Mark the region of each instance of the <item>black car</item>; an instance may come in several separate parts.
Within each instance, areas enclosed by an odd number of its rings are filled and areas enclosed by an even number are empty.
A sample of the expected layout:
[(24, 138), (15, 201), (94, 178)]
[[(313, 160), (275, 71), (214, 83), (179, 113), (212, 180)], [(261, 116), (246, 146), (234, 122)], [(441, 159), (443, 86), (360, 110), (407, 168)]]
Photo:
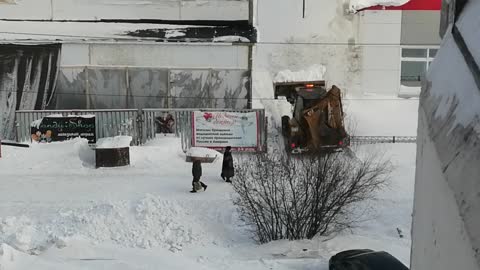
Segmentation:
[(409, 270), (406, 266), (390, 254), (386, 252), (382, 251), (375, 251), (367, 249), (358, 249), (356, 250), (349, 250), (341, 252), (331, 257), (329, 261), (329, 270)]

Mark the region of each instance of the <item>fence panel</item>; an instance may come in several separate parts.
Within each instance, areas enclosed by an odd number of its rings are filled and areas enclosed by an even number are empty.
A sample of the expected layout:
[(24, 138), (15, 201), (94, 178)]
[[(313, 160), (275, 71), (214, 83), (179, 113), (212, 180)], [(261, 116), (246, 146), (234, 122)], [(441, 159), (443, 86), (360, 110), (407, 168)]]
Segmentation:
[(182, 148), (185, 152), (191, 145), (192, 135), (192, 112), (197, 111), (220, 112), (258, 112), (259, 114), (258, 121), (259, 119), (259, 130), (260, 136), (259, 151), (266, 151), (267, 137), (267, 128), (265, 114), (264, 110), (246, 110), (219, 109), (205, 108), (206, 109), (197, 108), (195, 109), (143, 109), (144, 121), (145, 121), (144, 126), (145, 129), (143, 133), (146, 135), (143, 142), (154, 139), (157, 132), (156, 129), (156, 117), (163, 116), (167, 113), (171, 113), (175, 121), (174, 131), (177, 137), (181, 138)]
[(96, 134), (97, 138), (110, 137), (120, 135), (125, 135), (132, 136), (134, 144), (141, 144), (141, 135), (138, 127), (137, 118), (138, 110), (45, 110), (39, 111), (29, 110), (16, 111), (16, 116), (17, 141), (24, 142), (31, 141), (30, 127), (32, 122), (34, 121), (50, 115), (60, 115), (64, 116), (75, 115), (96, 115)]

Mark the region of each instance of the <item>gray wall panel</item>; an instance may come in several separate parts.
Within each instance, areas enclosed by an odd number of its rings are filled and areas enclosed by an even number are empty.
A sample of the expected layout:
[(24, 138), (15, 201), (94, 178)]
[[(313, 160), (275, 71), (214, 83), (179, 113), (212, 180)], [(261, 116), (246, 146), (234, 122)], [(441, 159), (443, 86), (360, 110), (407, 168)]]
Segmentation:
[(439, 34), (440, 18), (440, 11), (402, 11), (402, 18), (401, 43), (403, 45), (439, 45), (441, 41)]

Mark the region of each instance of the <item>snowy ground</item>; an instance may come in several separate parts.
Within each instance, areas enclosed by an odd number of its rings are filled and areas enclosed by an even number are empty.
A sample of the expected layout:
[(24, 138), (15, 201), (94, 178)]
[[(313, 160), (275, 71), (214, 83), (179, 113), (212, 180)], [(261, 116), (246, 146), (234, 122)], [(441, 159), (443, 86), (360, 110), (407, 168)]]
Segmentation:
[[(191, 186), (191, 163), (186, 163), (177, 138), (162, 137), (143, 147), (131, 147), (131, 166), (117, 169), (96, 169), (92, 167), (93, 153), (82, 140), (44, 145), (33, 145), (28, 149), (3, 146), (0, 169), (0, 270), (37, 269), (252, 269), (328, 269), (327, 263), (330, 256), (339, 251), (352, 248), (371, 248), (389, 251), (408, 265), (409, 261), (410, 227), (413, 192), (415, 157), (415, 144), (403, 145), (361, 146), (359, 152), (379, 150), (389, 155), (397, 166), (389, 187), (379, 194), (379, 200), (373, 204), (370, 212), (364, 216), (365, 221), (351, 232), (345, 232), (331, 239), (319, 239), (292, 242), (282, 241), (261, 245), (254, 243), (246, 227), (239, 220), (231, 201), (232, 187), (221, 180), (219, 176), (221, 161), (204, 165), (204, 180), (208, 185), (208, 192), (195, 194), (188, 193)], [(403, 232), (404, 238), (399, 237), (397, 227)]]

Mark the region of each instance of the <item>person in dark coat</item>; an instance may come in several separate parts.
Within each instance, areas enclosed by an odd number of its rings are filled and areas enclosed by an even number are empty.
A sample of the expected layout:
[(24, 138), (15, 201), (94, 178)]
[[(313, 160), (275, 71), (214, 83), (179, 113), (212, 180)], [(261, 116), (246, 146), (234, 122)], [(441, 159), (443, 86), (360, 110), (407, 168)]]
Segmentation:
[(201, 161), (199, 160), (194, 160), (192, 167), (192, 173), (193, 177), (192, 186), (192, 191), (190, 192), (194, 193), (197, 192), (198, 188), (197, 188), (199, 184), (203, 187), (204, 191), (207, 189), (207, 185), (200, 181), (200, 179), (202, 175), (202, 170)]
[(234, 175), (234, 166), (233, 159), (230, 146), (227, 146), (224, 153), (222, 167), (222, 171), (221, 176), (226, 182), (231, 183), (230, 177), (231, 179)]

